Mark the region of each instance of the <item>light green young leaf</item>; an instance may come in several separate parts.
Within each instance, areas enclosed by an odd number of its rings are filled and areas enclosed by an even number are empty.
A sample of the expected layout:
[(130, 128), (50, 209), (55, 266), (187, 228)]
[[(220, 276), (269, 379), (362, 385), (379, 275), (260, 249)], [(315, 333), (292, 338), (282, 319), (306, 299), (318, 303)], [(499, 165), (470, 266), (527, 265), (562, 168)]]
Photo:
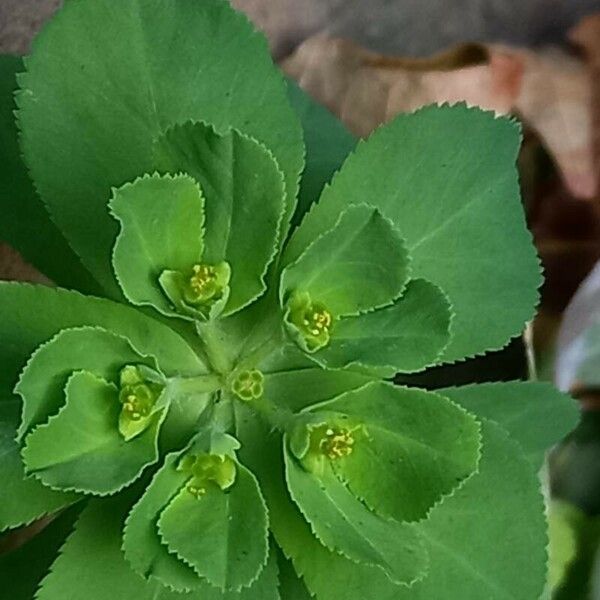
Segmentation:
[(404, 388), (381, 382), (375, 382), (309, 409), (310, 413), (326, 422), (346, 422), (354, 442), (350, 454), (330, 461), (337, 476), (346, 482), (351, 491), (377, 513), (399, 520), (415, 521), (424, 518), (433, 505), (445, 495), (449, 494), (477, 468), (480, 450), (480, 434), (478, 422), (469, 414), (439, 394), (416, 389)]
[(76, 288), (89, 293), (97, 293), (100, 288), (85, 269), (52, 220), (32, 184), (23, 161), (18, 142), (18, 133), (15, 121), (15, 108), (14, 93), (17, 88), (16, 74), (24, 69), (22, 58), (10, 55), (0, 55), (0, 205), (2, 209), (2, 217), (0, 221), (0, 238), (8, 243), (22, 254), (24, 258), (59, 285)]
[(256, 141), (233, 130), (221, 135), (204, 123), (187, 123), (172, 128), (156, 141), (154, 147), (156, 168), (162, 172), (186, 172), (199, 183), (205, 197), (206, 225), (204, 261), (210, 264), (228, 263), (231, 268), (231, 291), (224, 314), (228, 315), (248, 305), (266, 290), (264, 278), (276, 251), (282, 216), (285, 211), (285, 187), (284, 178), (274, 157), (268, 149)]
[(171, 552), (176, 553), (179, 558), (194, 568), (198, 575), (205, 578), (213, 585), (224, 591), (238, 591), (256, 582), (268, 560), (268, 523), (266, 506), (254, 475), (238, 462), (235, 482), (227, 491), (214, 484), (207, 485), (204, 494), (198, 498), (185, 487), (175, 496), (161, 514), (158, 523), (160, 536)]
[(390, 221), (383, 217), (378, 210), (366, 205), (350, 206), (342, 214), (334, 227), (313, 242), (296, 261), (282, 272), (280, 288), (280, 300), (284, 306), (291, 294), (297, 291), (308, 293), (313, 300), (323, 304), (334, 318), (352, 316), (391, 304), (402, 292), (408, 280), (410, 260), (402, 239)]
[(310, 592), (315, 595), (318, 586), (319, 600), (339, 600), (340, 590), (344, 590), (344, 598), (348, 600), (363, 600), (367, 598), (376, 598), (380, 600), (396, 600), (398, 592), (406, 587), (394, 584), (380, 568), (355, 563), (325, 548), (313, 534), (310, 527), (289, 495), (285, 481), (281, 435), (274, 431), (245, 405), (238, 403), (236, 410), (237, 437), (242, 441), (240, 456), (252, 469), (258, 477), (269, 508), (270, 526), (277, 542), (286, 556), (292, 558), (297, 572), (303, 579)]
[(422, 542), (413, 525), (400, 523), (382, 518), (372, 512), (354, 496), (335, 475), (330, 467), (317, 476), (305, 470), (286, 448), (285, 453), (286, 479), (290, 493), (317, 537), (326, 547), (355, 562), (381, 568), (394, 583), (410, 584), (423, 577), (427, 569), (427, 555)]
[(527, 382), (516, 381), (512, 382), (486, 383), (438, 390), (439, 393), (459, 404), (478, 417), (495, 421), (508, 431), (515, 440), (519, 442), (536, 471), (541, 468), (547, 451), (575, 427), (579, 418), (579, 411), (575, 402), (568, 396), (560, 392), (551, 384), (542, 382)]
[(324, 187), (343, 163), (348, 154), (354, 149), (357, 141), (338, 119), (325, 108), (316, 102), (292, 80), (288, 78), (288, 99), (300, 119), (302, 125), (306, 150), (306, 163), (301, 181), (297, 209), (292, 223), (297, 226), (313, 203), (317, 201)]
[(0, 404), (0, 480), (2, 484), (0, 488), (0, 532), (10, 528), (14, 528), (28, 524), (39, 518), (57, 511), (74, 502), (78, 499), (78, 495), (51, 490), (32, 477), (26, 477), (19, 447), (15, 440), (17, 427), (20, 415), (20, 403), (16, 400), (2, 400)]
[(71, 532), (80, 510), (77, 506), (63, 512), (42, 530), (21, 546), (6, 554), (0, 554), (0, 575), (2, 583), (2, 597), (6, 600), (33, 600), (38, 585), (49, 569), (65, 539)]
[(190, 476), (177, 468), (177, 461), (182, 452), (175, 452), (167, 456), (161, 469), (157, 472), (145, 493), (129, 514), (125, 524), (123, 539), (123, 550), (126, 558), (135, 572), (147, 579), (154, 579), (175, 590), (182, 591), (208, 587), (207, 583), (200, 579), (193, 569), (170, 552), (160, 539), (157, 522), (160, 514), (187, 482)]
[(455, 312), (454, 337), (444, 355), (446, 360), (452, 361), (504, 346), (510, 338), (519, 334), (534, 312), (541, 280), (539, 265), (523, 216), (515, 163), (520, 141), (519, 127), (514, 122), (474, 108), (458, 105), (426, 108), (412, 114), (400, 115), (389, 124), (379, 129), (352, 154), (295, 233), (288, 246), (284, 263), (294, 261), (312, 241), (332, 227), (341, 211), (351, 204), (367, 203), (376, 207), (396, 225), (405, 239), (412, 260), (413, 276), (425, 278), (439, 286), (448, 296)]
[(451, 309), (447, 299), (438, 287), (424, 280), (411, 280), (407, 286), (404, 295), (391, 306), (355, 317), (343, 319), (333, 324), (329, 344), (310, 356), (324, 367), (337, 368), (355, 365), (384, 376), (391, 376), (398, 372), (410, 373), (419, 371), (437, 362), (450, 338)]
[(293, 212), (303, 156), (300, 125), (287, 101), (285, 82), (272, 64), (265, 39), (256, 33), (245, 16), (235, 13), (226, 1), (214, 0), (191, 2), (184, 0), (122, 0), (117, 11), (113, 0), (83, 0), (67, 4), (37, 39), (31, 56), (26, 61), (27, 72), (19, 81), (22, 92), (18, 95), (19, 115), (23, 150), (34, 180), (54, 219), (88, 268), (113, 296), (119, 293), (110, 268), (110, 253), (118, 228), (105, 209), (112, 188), (153, 170), (152, 142), (171, 126), (190, 120), (202, 120), (213, 124), (219, 132), (233, 127), (261, 142), (272, 151), (286, 179), (286, 225)]
[(34, 475), (51, 488), (101, 495), (113, 494), (137, 479), (145, 467), (157, 461), (158, 457), (157, 441), (159, 428), (164, 416), (164, 410), (156, 413), (149, 427), (133, 439), (126, 441), (118, 430), (120, 407), (117, 386), (107, 382), (91, 373), (80, 371), (71, 376), (65, 388), (66, 402), (63, 408), (45, 424), (37, 427), (26, 438), (22, 454), (27, 473)]
[(125, 338), (96, 327), (84, 327), (61, 330), (57, 335), (37, 349), (28, 362), (20, 377), (15, 390), (23, 400), (22, 420), (18, 432), (20, 439), (38, 425), (42, 424), (51, 416), (55, 414), (64, 403), (64, 389), (68, 379), (74, 371), (88, 371), (106, 380), (116, 382), (121, 369), (128, 364), (144, 364), (155, 367), (153, 360), (137, 352)]
[(112, 213), (120, 222), (121, 230), (114, 246), (113, 260), (116, 276), (127, 299), (135, 305), (151, 305), (165, 315), (177, 315), (159, 283), (159, 277), (166, 269), (188, 274), (194, 265), (201, 262), (203, 246), (204, 200), (199, 186), (188, 176), (160, 176), (156, 174), (141, 178), (116, 190), (109, 204)]
[(36, 349), (63, 329), (88, 325), (101, 327), (120, 335), (129, 340), (134, 347), (139, 348), (156, 357), (162, 371), (168, 376), (181, 375), (193, 376), (206, 373), (206, 368), (197, 354), (175, 331), (163, 324), (126, 305), (103, 299), (82, 296), (78, 293), (50, 287), (0, 281), (0, 365), (0, 396), (10, 398), (20, 373), (31, 355)]

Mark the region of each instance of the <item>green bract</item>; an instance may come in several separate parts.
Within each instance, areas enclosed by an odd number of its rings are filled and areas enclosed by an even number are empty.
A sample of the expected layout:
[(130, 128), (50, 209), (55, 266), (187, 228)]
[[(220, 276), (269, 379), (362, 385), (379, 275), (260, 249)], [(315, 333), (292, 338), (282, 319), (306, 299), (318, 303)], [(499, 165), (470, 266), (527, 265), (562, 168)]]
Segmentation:
[[(0, 283), (0, 530), (15, 528), (70, 506), (39, 541), (61, 551), (46, 575), (38, 570), (36, 599), (246, 600), (447, 598), (532, 600), (544, 589), (546, 530), (537, 477), (544, 451), (572, 426), (577, 414), (566, 398), (544, 386), (519, 382), (430, 391), (393, 385), (390, 379), (468, 357), (505, 345), (533, 315), (540, 278), (538, 262), (523, 221), (514, 163), (521, 135), (515, 122), (464, 105), (432, 107), (394, 119), (345, 158), (355, 142), (330, 115), (284, 81), (270, 61), (264, 40), (223, 0), (71, 0), (39, 37), (24, 65), (12, 57), (0, 60), (0, 151), (0, 197), (6, 218), (0, 233), (57, 282), (80, 291), (12, 283)], [(50, 565), (49, 555), (32, 542), (0, 563), (0, 572), (28, 559), (30, 549)], [(24, 599), (18, 576), (2, 582), (11, 598)], [(522, 414), (542, 413), (544, 428), (525, 427)], [(30, 213), (36, 236), (20, 221), (24, 210)], [(11, 115), (16, 80), (17, 128)], [(17, 130), (25, 163), (18, 162)]]

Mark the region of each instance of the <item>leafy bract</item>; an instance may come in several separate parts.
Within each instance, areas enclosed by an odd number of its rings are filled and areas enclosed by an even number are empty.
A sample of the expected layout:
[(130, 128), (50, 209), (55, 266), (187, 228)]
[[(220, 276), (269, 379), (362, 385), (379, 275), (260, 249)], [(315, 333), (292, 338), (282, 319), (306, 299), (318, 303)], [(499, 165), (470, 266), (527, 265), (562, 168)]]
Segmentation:
[(0, 402), (0, 480), (2, 484), (0, 488), (0, 532), (6, 529), (28, 524), (41, 517), (59, 510), (77, 500), (78, 495), (51, 490), (32, 477), (26, 477), (19, 447), (15, 439), (17, 426), (20, 415), (20, 403), (16, 400), (5, 400)]
[[(378, 513), (399, 520), (416, 520), (424, 518), (435, 503), (455, 489), (457, 485), (475, 470), (479, 457), (480, 436), (478, 424), (472, 416), (439, 394), (416, 389), (397, 387), (387, 383), (374, 382), (309, 409), (317, 424), (322, 422), (335, 428), (349, 431), (353, 439), (352, 452), (330, 461), (332, 468), (341, 479), (346, 482), (352, 492)], [(321, 460), (309, 450), (305, 460)]]
[(384, 519), (369, 511), (346, 487), (335, 475), (330, 467), (317, 476), (306, 471), (287, 450), (285, 456), (287, 484), (291, 495), (320, 541), (331, 550), (339, 553), (353, 561), (381, 568), (393, 582), (410, 584), (424, 576), (427, 565), (427, 556), (420, 538), (412, 525)]
[(215, 484), (207, 485), (204, 493), (198, 498), (185, 487), (175, 496), (161, 514), (158, 524), (160, 535), (167, 547), (186, 563), (192, 566), (199, 576), (204, 577), (213, 585), (223, 590), (239, 591), (243, 587), (248, 587), (256, 581), (268, 560), (267, 518), (266, 507), (255, 476), (238, 463), (235, 483), (225, 491)]
[(391, 223), (375, 209), (365, 205), (349, 207), (340, 217), (335, 226), (312, 243), (298, 259), (283, 271), (280, 288), (280, 298), (283, 303), (290, 294), (297, 290), (308, 293), (311, 297), (324, 305), (337, 318), (352, 316), (390, 304), (401, 295), (409, 275), (409, 260), (403, 241)]
[(266, 290), (264, 279), (268, 266), (273, 258), (278, 244), (282, 216), (285, 210), (285, 188), (284, 179), (272, 154), (260, 143), (234, 130), (221, 135), (211, 127), (202, 123), (187, 123), (172, 128), (156, 141), (154, 149), (156, 167), (162, 172), (176, 173), (182, 171), (191, 175), (199, 183), (205, 197), (206, 225), (204, 261), (209, 264), (229, 263), (231, 270), (231, 291), (224, 313), (230, 314), (248, 305)]
[[(19, 114), (23, 149), (34, 180), (53, 217), (86, 266), (112, 295), (118, 293), (108, 259), (117, 228), (105, 209), (112, 188), (153, 170), (152, 142), (172, 125), (190, 120), (205, 120), (221, 132), (234, 127), (258, 140), (272, 151), (286, 179), (286, 224), (293, 213), (302, 158), (301, 128), (287, 101), (285, 82), (272, 65), (264, 39), (255, 33), (245, 17), (234, 12), (226, 1), (209, 0), (199, 3), (182, 0), (123, 0), (116, 12), (113, 0), (85, 0), (67, 4), (37, 40), (26, 63), (27, 73), (20, 79)], [(269, 110), (256, 110), (267, 103)]]
[(390, 376), (397, 372), (409, 373), (419, 371), (437, 362), (450, 338), (451, 310), (446, 297), (437, 286), (423, 280), (410, 280), (403, 295), (390, 306), (365, 314), (340, 320), (333, 324), (329, 342), (326, 346), (311, 355), (314, 361), (331, 368), (340, 368), (352, 365), (362, 367), (381, 375)]
[(79, 289), (91, 293), (98, 291), (99, 287), (82, 265), (80, 261), (50, 217), (34, 188), (24, 165), (18, 143), (18, 133), (15, 121), (14, 109), (16, 108), (13, 95), (17, 87), (16, 74), (24, 69), (22, 58), (10, 55), (0, 55), (0, 205), (2, 209), (2, 219), (0, 219), (0, 238), (18, 250), (25, 258), (46, 275), (58, 284)]
[(34, 427), (46, 421), (50, 416), (55, 414), (65, 401), (63, 391), (67, 381), (73, 372), (83, 370), (88, 371), (106, 380), (116, 382), (121, 369), (128, 364), (144, 363), (154, 367), (153, 360), (143, 356), (137, 352), (126, 339), (99, 328), (83, 327), (62, 330), (33, 354), (22, 373), (15, 390), (23, 400), (22, 420), (18, 430), (20, 439)]
[(134, 347), (139, 348), (155, 356), (163, 372), (168, 375), (194, 375), (206, 372), (206, 367), (191, 347), (172, 329), (130, 307), (107, 300), (83, 296), (79, 293), (42, 286), (8, 282), (1, 282), (0, 287), (0, 363), (0, 395), (10, 397), (19, 375), (31, 354), (42, 344), (50, 339), (62, 329), (88, 325), (102, 327), (127, 339)]
[(439, 286), (448, 296), (455, 312), (454, 336), (444, 355), (445, 360), (452, 361), (501, 347), (520, 332), (533, 313), (538, 297), (537, 289), (541, 281), (539, 265), (523, 218), (515, 163), (520, 140), (519, 128), (515, 123), (487, 112), (458, 105), (426, 108), (409, 115), (402, 115), (379, 129), (351, 155), (292, 237), (285, 256), (285, 263), (295, 260), (310, 243), (333, 226), (340, 212), (350, 204), (366, 203), (376, 207), (395, 224), (406, 241), (411, 258), (414, 277), (422, 277)]
[(201, 261), (203, 247), (204, 203), (200, 187), (188, 176), (164, 176), (153, 175), (141, 178), (116, 190), (110, 203), (111, 212), (120, 221), (121, 230), (114, 247), (113, 260), (116, 276), (127, 299), (136, 305), (150, 305), (166, 315), (176, 315), (159, 283), (160, 276), (167, 269), (187, 273), (197, 263)]
[(536, 470), (542, 467), (546, 451), (575, 427), (578, 421), (579, 413), (576, 403), (568, 396), (558, 391), (551, 384), (542, 382), (516, 382), (488, 383), (438, 390), (439, 393), (447, 397), (479, 417), (496, 422), (506, 429), (515, 440), (519, 442)]
[(132, 482), (139, 476), (145, 467), (157, 461), (158, 457), (157, 438), (160, 424), (164, 416), (164, 410), (157, 412), (148, 427), (133, 439), (127, 440), (121, 435), (118, 426), (121, 407), (116, 386), (88, 372), (80, 371), (70, 377), (65, 388), (66, 402), (57, 415), (51, 417), (47, 423), (36, 428), (26, 437), (22, 456), (28, 473), (33, 474), (49, 487), (101, 495), (113, 494)]
[(202, 581), (191, 567), (177, 558), (160, 540), (157, 523), (161, 512), (184, 486), (190, 476), (177, 468), (177, 461), (182, 452), (175, 452), (167, 456), (161, 469), (157, 472), (144, 494), (134, 507), (126, 520), (123, 539), (123, 550), (126, 558), (136, 573), (150, 580), (154, 579), (175, 590), (185, 591), (208, 585)]

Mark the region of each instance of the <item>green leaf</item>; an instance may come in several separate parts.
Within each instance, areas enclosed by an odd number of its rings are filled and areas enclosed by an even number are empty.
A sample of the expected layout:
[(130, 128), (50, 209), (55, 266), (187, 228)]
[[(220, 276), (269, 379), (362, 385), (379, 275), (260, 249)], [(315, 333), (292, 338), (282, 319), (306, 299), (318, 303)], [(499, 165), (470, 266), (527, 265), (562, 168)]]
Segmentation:
[(155, 579), (174, 590), (183, 591), (209, 586), (201, 580), (192, 568), (180, 560), (162, 544), (159, 536), (157, 523), (160, 514), (189, 479), (189, 475), (178, 469), (176, 463), (182, 452), (175, 452), (167, 456), (161, 469), (157, 472), (145, 493), (130, 513), (125, 524), (123, 543), (123, 550), (126, 558), (135, 572), (149, 580)]
[(79, 507), (75, 507), (64, 512), (56, 518), (22, 546), (0, 557), (0, 575), (2, 575), (2, 597), (11, 600), (31, 600), (40, 582), (47, 572), (65, 539), (71, 531), (79, 513)]
[(21, 375), (15, 390), (23, 399), (22, 419), (18, 432), (19, 441), (36, 426), (46, 422), (49, 417), (55, 414), (64, 403), (63, 391), (67, 381), (74, 371), (88, 371), (104, 379), (116, 382), (121, 369), (128, 364), (144, 364), (155, 366), (152, 360), (136, 351), (126, 339), (99, 328), (83, 327), (62, 330), (54, 337), (39, 347), (31, 357)]
[(210, 264), (226, 262), (231, 266), (231, 291), (224, 314), (228, 315), (243, 308), (262, 295), (266, 288), (264, 277), (277, 249), (282, 216), (285, 211), (285, 185), (283, 176), (274, 157), (268, 149), (253, 139), (232, 130), (222, 135), (204, 123), (188, 123), (171, 129), (155, 142), (156, 167), (162, 172), (186, 172), (198, 182), (205, 196), (206, 224), (204, 261)]
[(295, 262), (284, 270), (281, 277), (280, 298), (282, 305), (293, 291), (301, 291), (309, 294), (311, 298), (321, 303), (337, 318), (352, 316), (388, 305), (401, 295), (409, 276), (409, 258), (402, 239), (390, 221), (385, 218), (374, 208), (364, 205), (350, 207), (344, 211), (333, 228), (314, 241)]
[(25, 259), (58, 284), (88, 292), (97, 292), (99, 287), (86, 270), (50, 217), (32, 184), (21, 156), (14, 112), (16, 107), (13, 96), (17, 87), (16, 74), (24, 69), (22, 59), (16, 56), (0, 55), (0, 204), (2, 210), (2, 219), (0, 219), (0, 239), (7, 242), (21, 253)]
[(223, 590), (237, 591), (254, 584), (268, 560), (268, 523), (266, 506), (254, 475), (238, 463), (236, 480), (229, 489), (223, 490), (216, 484), (207, 485), (204, 494), (197, 498), (185, 486), (172, 500), (162, 513), (158, 522), (159, 532), (164, 543), (181, 559), (193, 567), (200, 577), (204, 577), (213, 585)]
[(423, 577), (427, 568), (427, 556), (421, 540), (413, 526), (382, 518), (371, 512), (357, 499), (335, 475), (330, 467), (317, 476), (305, 470), (285, 449), (286, 479), (292, 497), (309, 523), (317, 538), (327, 547), (353, 561), (381, 568), (394, 583), (410, 584)]
[(264, 395), (266, 399), (281, 407), (297, 412), (310, 405), (328, 400), (350, 390), (360, 387), (373, 380), (369, 376), (352, 371), (332, 370), (317, 368), (304, 368), (287, 371), (280, 371), (264, 374)]
[(312, 355), (313, 360), (323, 366), (338, 368), (355, 365), (384, 376), (391, 376), (397, 372), (411, 373), (419, 371), (437, 362), (450, 338), (449, 330), (451, 318), (451, 310), (447, 299), (438, 287), (424, 280), (411, 280), (403, 296), (391, 306), (366, 314), (341, 320), (333, 324), (329, 344)]
[(159, 277), (166, 270), (173, 270), (185, 273), (192, 270), (193, 265), (201, 261), (203, 248), (204, 202), (201, 190), (191, 178), (183, 175), (162, 177), (157, 174), (141, 178), (116, 190), (109, 204), (112, 213), (120, 221), (121, 229), (113, 250), (113, 262), (118, 281), (127, 299), (135, 305), (151, 305), (167, 316), (177, 314), (159, 284)]
[(478, 473), (470, 479), (451, 497), (434, 509), (429, 519), (418, 527), (425, 538), (430, 554), (432, 568), (429, 576), (410, 590), (399, 594), (395, 600), (429, 600), (440, 597), (440, 590), (444, 590), (442, 598), (470, 600), (531, 600), (540, 596), (546, 584), (547, 558), (547, 526), (544, 515), (544, 503), (538, 479), (518, 444), (500, 427), (490, 422), (483, 421), (483, 453)]
[(439, 394), (378, 382), (374, 382), (309, 409), (309, 413), (322, 422), (342, 423), (342, 427), (349, 430), (354, 440), (351, 452), (346, 456), (330, 460), (335, 473), (346, 482), (351, 491), (377, 513), (399, 520), (416, 520), (424, 518), (433, 505), (456, 488), (459, 483), (473, 473), (478, 463), (480, 447), (480, 434), (478, 422), (469, 414)]
[(242, 443), (240, 458), (249, 465), (258, 478), (269, 508), (270, 526), (277, 542), (286, 556), (292, 558), (297, 572), (302, 577), (308, 589), (315, 595), (315, 587), (330, 585), (327, 592), (319, 591), (319, 600), (338, 600), (341, 593), (347, 600), (362, 600), (369, 598), (396, 600), (397, 593), (405, 587), (393, 584), (380, 568), (358, 564), (328, 550), (316, 538), (294, 502), (290, 498), (285, 481), (281, 435), (274, 431), (245, 405), (238, 403), (236, 407), (236, 434)]
[(10, 397), (19, 375), (32, 353), (43, 343), (49, 340), (62, 329), (87, 325), (101, 327), (127, 338), (134, 347), (143, 349), (156, 358), (165, 375), (195, 375), (206, 373), (206, 368), (194, 350), (172, 329), (130, 307), (103, 299), (82, 296), (78, 293), (50, 287), (0, 281), (0, 365), (0, 397)]
[(80, 371), (71, 376), (65, 388), (66, 402), (63, 408), (45, 424), (37, 427), (26, 438), (22, 454), (27, 472), (33, 474), (49, 487), (101, 495), (113, 494), (137, 479), (145, 467), (158, 461), (158, 431), (164, 415), (164, 410), (155, 415), (150, 426), (134, 438), (126, 441), (121, 434), (118, 427), (121, 409), (117, 387), (90, 373)]
[(292, 238), (286, 252), (284, 264), (295, 260), (309, 243), (333, 226), (339, 215), (349, 204), (367, 203), (376, 207), (397, 226), (405, 240), (411, 257), (414, 277), (422, 277), (438, 285), (448, 296), (455, 312), (454, 337), (444, 356), (449, 362), (504, 346), (510, 338), (519, 334), (534, 313), (541, 279), (538, 261), (524, 220), (515, 165), (520, 139), (519, 127), (514, 122), (477, 109), (457, 105), (425, 108), (413, 114), (403, 114), (379, 129), (350, 156)]
[(549, 383), (537, 382), (516, 382), (488, 383), (438, 390), (439, 393), (447, 397), (479, 417), (497, 422), (510, 433), (513, 438), (519, 442), (536, 470), (542, 467), (547, 450), (559, 441), (576, 426), (579, 418), (579, 411), (575, 402), (568, 396), (560, 392)]
[(353, 150), (356, 144), (356, 139), (333, 114), (316, 102), (307, 94), (292, 80), (288, 78), (288, 99), (301, 121), (306, 149), (306, 163), (300, 186), (297, 209), (292, 224), (297, 225), (313, 203), (317, 201), (324, 187), (343, 163), (348, 154)]
[(32, 477), (26, 477), (19, 447), (15, 439), (17, 426), (20, 415), (20, 403), (16, 400), (1, 400), (0, 405), (0, 480), (2, 484), (0, 488), (0, 532), (6, 529), (26, 525), (41, 517), (52, 513), (77, 500), (78, 496), (51, 490)]
[(286, 179), (286, 224), (293, 213), (302, 159), (301, 127), (287, 101), (285, 83), (272, 64), (265, 39), (257, 35), (245, 16), (234, 13), (227, 2), (208, 0), (201, 2), (149, 0), (122, 0), (116, 12), (113, 0), (85, 0), (67, 4), (38, 38), (26, 63), (27, 71), (19, 80), (21, 91), (17, 98), (24, 154), (34, 180), (56, 222), (89, 269), (111, 295), (119, 294), (110, 266), (110, 254), (117, 227), (105, 208), (112, 189), (153, 170), (152, 142), (173, 125), (190, 120), (204, 120), (221, 132), (233, 127), (261, 142), (272, 151)]
[(203, 589), (183, 595), (160, 585), (156, 580), (145, 581), (131, 569), (121, 550), (123, 522), (132, 502), (132, 493), (124, 493), (108, 499), (91, 501), (78, 520), (75, 531), (69, 538), (36, 595), (36, 600), (79, 600), (86, 597), (95, 600), (108, 600), (132, 598), (140, 600), (280, 600), (277, 590), (277, 565), (275, 552), (255, 584), (239, 593), (231, 592), (224, 593), (207, 585)]
[(549, 549), (549, 572), (548, 576), (550, 588), (554, 590), (562, 584), (570, 567), (577, 557), (578, 546), (577, 525), (586, 519), (586, 515), (576, 507), (567, 503), (559, 501), (552, 501), (548, 510), (549, 538), (550, 542)]

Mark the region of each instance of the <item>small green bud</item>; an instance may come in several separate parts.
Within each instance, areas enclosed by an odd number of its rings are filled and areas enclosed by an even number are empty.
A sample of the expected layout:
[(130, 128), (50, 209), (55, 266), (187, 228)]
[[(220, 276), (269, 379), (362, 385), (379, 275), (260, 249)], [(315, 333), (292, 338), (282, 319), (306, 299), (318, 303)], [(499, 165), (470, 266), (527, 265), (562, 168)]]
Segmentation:
[(253, 369), (255, 370), (246, 370), (239, 373), (233, 381), (231, 388), (235, 395), (245, 401), (249, 401), (260, 398), (263, 394), (264, 390), (264, 376), (259, 370)]
[(186, 487), (189, 492), (198, 498), (202, 497), (210, 486), (214, 485), (218, 486), (221, 490), (225, 490), (232, 486), (235, 481), (237, 470), (235, 461), (229, 456), (205, 454), (198, 455), (188, 454), (182, 458), (178, 466), (178, 470), (183, 472), (189, 474), (191, 478)]
[(207, 304), (219, 299), (222, 295), (225, 287), (229, 281), (229, 276), (228, 269), (224, 270), (222, 265), (195, 264), (192, 268), (192, 272), (189, 277), (187, 284), (184, 288), (183, 293), (184, 298), (187, 303), (193, 306)]

